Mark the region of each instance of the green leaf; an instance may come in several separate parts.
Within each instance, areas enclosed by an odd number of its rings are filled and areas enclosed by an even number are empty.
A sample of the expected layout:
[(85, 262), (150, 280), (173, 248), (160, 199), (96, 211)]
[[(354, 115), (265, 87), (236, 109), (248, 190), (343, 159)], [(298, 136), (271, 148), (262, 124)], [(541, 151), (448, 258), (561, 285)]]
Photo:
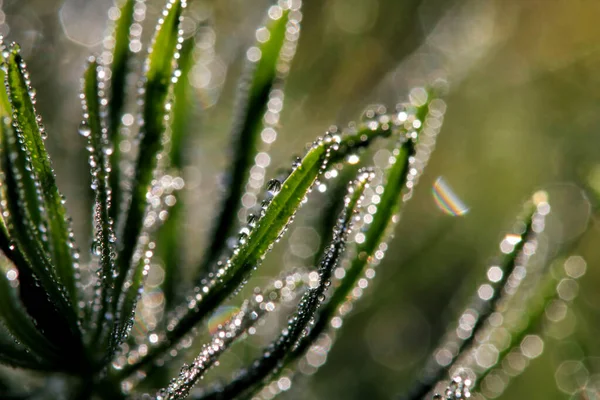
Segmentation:
[(223, 202), (220, 212), (214, 223), (210, 243), (204, 255), (198, 273), (203, 274), (210, 270), (214, 266), (226, 247), (227, 240), (231, 234), (236, 224), (238, 210), (247, 180), (256, 155), (260, 149), (261, 139), (260, 135), (264, 125), (263, 118), (268, 109), (267, 105), (271, 92), (276, 85), (282, 86), (286, 74), (278, 73), (278, 66), (282, 61), (282, 53), (286, 47), (295, 42), (297, 38), (292, 41), (286, 38), (286, 29), (290, 23), (298, 23), (290, 17), (294, 16), (290, 10), (277, 7), (279, 14), (267, 17), (267, 22), (265, 26), (257, 31), (257, 42), (248, 51), (247, 64), (247, 75), (240, 85), (231, 135), (233, 159), (230, 169)]
[[(118, 275), (115, 282), (117, 293), (121, 290), (127, 274), (131, 267), (132, 258), (142, 227), (143, 220), (147, 205), (147, 195), (157, 164), (157, 158), (163, 157), (163, 136), (167, 129), (166, 120), (169, 114), (169, 105), (168, 98), (173, 86), (175, 64), (181, 44), (180, 39), (179, 28), (182, 10), (186, 5), (185, 0), (168, 0), (166, 8), (166, 14), (162, 19), (157, 28), (152, 46), (147, 59), (143, 97), (142, 116), (143, 124), (141, 128), (139, 151), (132, 188), (132, 197), (125, 224), (118, 256)], [(118, 296), (115, 296), (114, 302), (118, 302)]]
[[(57, 188), (53, 169), (43, 141), (46, 134), (34, 107), (33, 94), (25, 64), (20, 55), (18, 46), (13, 45), (6, 61), (7, 72), (6, 77), (6, 85), (13, 114), (12, 122), (20, 145), (24, 147), (26, 157), (31, 164), (31, 173), (37, 189), (39, 186), (39, 199), (27, 192), (27, 200), (32, 203), (37, 200), (37, 206), (46, 219), (48, 246), (50, 250), (56, 276), (64, 287), (68, 298), (75, 312), (79, 300), (75, 282), (76, 262), (74, 256), (74, 242), (64, 204), (64, 200)], [(31, 214), (34, 224), (37, 218)], [(30, 205), (27, 209), (31, 210), (34, 206)]]
[[(348, 185), (347, 193), (344, 199), (344, 206), (338, 217), (331, 242), (321, 257), (318, 270), (319, 276), (319, 282), (317, 286), (308, 290), (304, 295), (299, 304), (296, 312), (289, 320), (288, 326), (284, 329), (278, 338), (265, 348), (262, 355), (236, 375), (235, 379), (221, 390), (209, 394), (201, 399), (213, 399), (217, 398), (232, 399), (242, 394), (247, 397), (251, 395), (248, 390), (253, 391), (260, 388), (266, 379), (283, 367), (284, 361), (288, 354), (300, 341), (324, 299), (326, 291), (331, 283), (332, 271), (337, 265), (344, 252), (346, 242), (365, 190), (374, 175), (371, 171), (359, 171), (357, 178)], [(179, 386), (169, 387), (171, 393), (179, 394), (178, 389), (187, 387), (191, 383), (184, 380)], [(167, 396), (164, 400), (172, 398)], [(176, 399), (180, 397), (172, 397)]]
[[(31, 351), (15, 340), (11, 334), (7, 332), (2, 322), (0, 325), (0, 363), (16, 368), (21, 368), (34, 370), (49, 371), (55, 370), (54, 365), (48, 363), (31, 353)], [(0, 398), (2, 393), (2, 382), (0, 377)]]
[(168, 323), (174, 327), (166, 332), (166, 339), (150, 349), (147, 356), (142, 358), (137, 364), (126, 366), (119, 374), (125, 376), (154, 359), (179, 340), (220, 303), (240, 287), (252, 270), (258, 267), (267, 253), (285, 232), (303, 201), (326, 166), (330, 153), (337, 145), (332, 136), (328, 135), (324, 138), (319, 138), (296, 165), (289, 176), (283, 182), (273, 181), (268, 185), (272, 194), (276, 193), (272, 200), (265, 202), (260, 219), (252, 222), (240, 236), (240, 243), (227, 263), (221, 266), (217, 273), (206, 278), (196, 292), (193, 303), (186, 307), (186, 314)]
[(488, 375), (499, 369), (505, 359), (511, 352), (520, 351), (523, 340), (527, 335), (534, 334), (542, 335), (547, 333), (557, 321), (553, 321), (548, 317), (549, 305), (554, 299), (564, 306), (566, 311), (574, 299), (566, 301), (559, 296), (558, 286), (561, 282), (575, 280), (565, 272), (565, 267), (566, 263), (555, 263), (542, 271), (542, 275), (535, 278), (539, 280), (537, 284), (525, 299), (519, 298), (519, 305), (506, 307), (502, 314), (504, 316), (514, 310), (521, 308), (520, 318), (515, 318), (512, 324), (505, 323), (499, 328), (509, 333), (508, 342), (499, 347), (498, 362), (492, 366), (475, 372), (477, 376), (473, 390), (480, 390), (482, 383)]
[(112, 196), (115, 207), (111, 208), (110, 216), (116, 224), (119, 217), (119, 207), (122, 199), (120, 177), (118, 166), (120, 161), (120, 135), (119, 131), (123, 109), (126, 101), (127, 81), (126, 79), (129, 71), (129, 64), (133, 54), (130, 49), (130, 29), (133, 22), (134, 11), (137, 0), (125, 0), (119, 11), (119, 17), (114, 26), (113, 38), (114, 42), (111, 60), (110, 69), (111, 74), (109, 84), (110, 88), (108, 98), (108, 121), (107, 126), (109, 139), (112, 149), (112, 153), (110, 156), (110, 163), (113, 167), (113, 172), (110, 176), (110, 186), (112, 189)]
[[(343, 279), (325, 306), (317, 313), (316, 322), (310, 331), (286, 357), (282, 364), (286, 365), (295, 361), (305, 353), (319, 336), (329, 327), (329, 323), (341, 305), (348, 299), (348, 295), (355, 286), (367, 265), (374, 261), (374, 252), (389, 238), (394, 222), (394, 216), (398, 215), (403, 200), (408, 198), (407, 194), (401, 194), (409, 186), (408, 194), (412, 189), (418, 176), (424, 167), (424, 162), (416, 160), (415, 155), (417, 151), (414, 144), (421, 132), (425, 121), (430, 117), (429, 111), (436, 114), (434, 118), (441, 118), (440, 110), (432, 105), (435, 99), (431, 97), (422, 104), (404, 105), (401, 111), (405, 116), (398, 115), (387, 117), (384, 109), (378, 108), (379, 112), (374, 113), (367, 118), (373, 118), (381, 128), (366, 121), (366, 127), (373, 132), (380, 132), (371, 138), (373, 139), (381, 133), (386, 134), (394, 132), (400, 133), (400, 142), (393, 152), (394, 161), (385, 173), (383, 191), (371, 222), (362, 232), (365, 236), (365, 240), (356, 246), (356, 257), (351, 263)], [(364, 137), (358, 133), (345, 136), (360, 140), (349, 140), (340, 144), (340, 153), (335, 154), (332, 159), (341, 160), (364, 141)], [(202, 398), (210, 399), (223, 398), (215, 391)], [(409, 170), (410, 163), (414, 163), (413, 169), (418, 169), (416, 176), (414, 171)], [(434, 132), (427, 131), (430, 140)], [(231, 389), (236, 386), (235, 381), (231, 383)], [(426, 152), (430, 152), (431, 148), (427, 145)], [(436, 126), (441, 125), (441, 121), (436, 121)]]
[(8, 232), (3, 234), (9, 241), (2, 240), (2, 250), (15, 264), (19, 270), (19, 274), (21, 298), (29, 313), (36, 321), (38, 327), (44, 335), (61, 348), (70, 348), (69, 356), (78, 357), (80, 353), (81, 337), (76, 316), (65, 292), (63, 285), (57, 280), (49, 254), (41, 241), (38, 229), (27, 214), (25, 204), (33, 199), (26, 197), (23, 180), (32, 179), (27, 165), (24, 147), (17, 144), (16, 132), (12, 129), (2, 130), (2, 161), (3, 181), (0, 187), (0, 196), (3, 200), (2, 209), (6, 224), (1, 227)]
[[(5, 326), (16, 339), (30, 350), (36, 356), (40, 358), (38, 364), (40, 367), (60, 364), (61, 356), (56, 346), (47, 339), (44, 335), (40, 333), (27, 313), (21, 303), (18, 292), (19, 282), (17, 269), (11, 266), (9, 262), (5, 259), (0, 259), (0, 318)], [(22, 360), (31, 364), (34, 360), (31, 355), (26, 355)]]
[(499, 303), (507, 299), (506, 285), (512, 285), (509, 279), (517, 266), (526, 267), (528, 260), (532, 254), (539, 236), (543, 229), (545, 213), (548, 207), (547, 196), (544, 192), (537, 192), (531, 199), (525, 203), (511, 233), (505, 236), (500, 245), (502, 252), (498, 262), (492, 267), (495, 275), (499, 278), (490, 279), (488, 273), (486, 281), (483, 285), (488, 285), (493, 294), (488, 298), (482, 299), (477, 292), (472, 296), (472, 301), (465, 308), (467, 315), (460, 315), (459, 320), (477, 315), (471, 327), (470, 335), (465, 338), (456, 336), (456, 326), (450, 326), (448, 333), (444, 338), (444, 342), (437, 347), (452, 349), (451, 354), (455, 354), (451, 362), (441, 367), (434, 357), (430, 359), (426, 368), (427, 372), (410, 389), (404, 398), (416, 400), (421, 398), (434, 389), (437, 383), (445, 378), (448, 372), (453, 369), (458, 359), (471, 345), (491, 314), (496, 311)]
[[(100, 67), (95, 59), (91, 59), (84, 74), (82, 103), (84, 119), (79, 128), (80, 134), (87, 138), (90, 155), (89, 161), (92, 180), (91, 186), (95, 193), (95, 201), (93, 217), (95, 230), (92, 248), (93, 255), (99, 257), (100, 272), (100, 290), (99, 311), (94, 322), (96, 324), (94, 342), (102, 337), (102, 332), (109, 333), (114, 320), (110, 307), (115, 290), (114, 285), (116, 270), (114, 244), (116, 240), (111, 215), (112, 203), (110, 182), (110, 151), (112, 147), (109, 143), (108, 133), (101, 117), (103, 111), (101, 107), (102, 100), (99, 94), (99, 86), (98, 71)], [(111, 354), (117, 349), (113, 334), (107, 338), (111, 343), (107, 356)]]
[[(184, 41), (178, 62), (181, 74), (174, 88), (173, 113), (171, 127), (171, 147), (169, 157), (171, 165), (176, 174), (181, 175), (184, 164), (184, 150), (189, 142), (186, 138), (189, 131), (191, 92), (191, 87), (188, 76), (194, 63), (194, 57), (195, 39), (192, 37)], [(177, 286), (181, 279), (182, 261), (182, 237), (181, 220), (183, 209), (181, 196), (175, 194), (176, 204), (170, 209), (168, 219), (160, 229), (158, 234), (156, 255), (163, 261), (165, 275), (162, 287), (165, 298), (165, 306), (168, 311), (174, 306), (174, 301), (182, 296), (177, 293)]]

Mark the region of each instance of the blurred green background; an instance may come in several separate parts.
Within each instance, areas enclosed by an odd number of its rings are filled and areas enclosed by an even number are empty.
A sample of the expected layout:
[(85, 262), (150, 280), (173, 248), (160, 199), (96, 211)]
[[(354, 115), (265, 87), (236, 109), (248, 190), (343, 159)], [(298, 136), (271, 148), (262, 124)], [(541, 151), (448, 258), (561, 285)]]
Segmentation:
[[(556, 372), (564, 361), (585, 361), (586, 369), (576, 375), (579, 387), (600, 381), (594, 357), (600, 357), (600, 270), (599, 232), (590, 201), (581, 192), (583, 185), (600, 186), (600, 1), (589, 0), (304, 0), (301, 38), (287, 86), (285, 107), (281, 117), (278, 141), (272, 146), (270, 174), (279, 166), (289, 166), (292, 154), (301, 154), (305, 145), (335, 123), (342, 125), (357, 118), (368, 103), (393, 104), (406, 98), (408, 89), (435, 76), (445, 76), (451, 86), (446, 99), (448, 110), (434, 155), (396, 231), (396, 236), (374, 282), (346, 321), (325, 366), (311, 380), (301, 379), (283, 399), (389, 399), (406, 389), (483, 275), (522, 204), (535, 190), (548, 189), (553, 207), (544, 254), (552, 254), (590, 227), (576, 252), (588, 261), (588, 272), (582, 280), (572, 316), (559, 334), (545, 339), (545, 351), (524, 373), (513, 380), (500, 399), (568, 399), (573, 385), (557, 385)], [(101, 51), (110, 0), (1, 0), (0, 33), (21, 44), (38, 96), (38, 107), (49, 133), (48, 145), (81, 249), (89, 249), (91, 200), (84, 140), (76, 133), (81, 116), (78, 94), (86, 57)], [(244, 56), (269, 2), (262, 0), (194, 1), (187, 12), (186, 31), (190, 35), (201, 22), (210, 21), (200, 46), (198, 66), (192, 71), (195, 96), (186, 181), (189, 217), (186, 231), (190, 266), (199, 258), (219, 195), (222, 173), (229, 159), (228, 147), (231, 113)], [(440, 212), (432, 198), (431, 187), (438, 176), (444, 176), (470, 210), (465, 216), (453, 217)], [(309, 264), (311, 257), (290, 256), (282, 243), (248, 286), (265, 282), (281, 268)], [(139, 53), (140, 63), (162, 1), (148, 0), (148, 17), (144, 25), (144, 50)], [(247, 358), (242, 349), (223, 364), (242, 362)], [(228, 373), (217, 368), (212, 374), (227, 377)], [(294, 226), (306, 230), (301, 217)]]

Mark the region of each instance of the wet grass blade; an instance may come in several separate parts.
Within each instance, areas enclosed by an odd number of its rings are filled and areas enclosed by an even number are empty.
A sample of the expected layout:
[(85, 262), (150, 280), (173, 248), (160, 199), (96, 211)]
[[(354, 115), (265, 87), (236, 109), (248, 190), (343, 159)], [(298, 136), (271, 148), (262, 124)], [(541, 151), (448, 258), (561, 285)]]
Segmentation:
[(24, 355), (23, 362), (27, 362), (31, 364), (35, 359), (32, 355), (39, 356), (39, 367), (51, 365), (57, 366), (61, 364), (60, 360), (65, 358), (60, 355), (57, 347), (51, 342), (38, 330), (22, 305), (19, 296), (19, 272), (5, 259), (0, 259), (0, 317), (4, 325), (17, 340), (31, 351), (33, 355), (27, 353)]
[(99, 310), (94, 321), (96, 325), (94, 343), (102, 336), (101, 332), (109, 333), (114, 318), (111, 314), (110, 306), (114, 292), (114, 276), (116, 272), (114, 244), (116, 240), (111, 213), (112, 204), (111, 189), (109, 184), (111, 167), (109, 159), (111, 148), (107, 130), (101, 116), (103, 112), (101, 104), (102, 100), (99, 85), (98, 72), (100, 67), (96, 59), (91, 59), (85, 72), (83, 82), (83, 94), (82, 105), (84, 118), (79, 128), (80, 134), (87, 138), (88, 144), (90, 170), (92, 179), (91, 186), (95, 194), (94, 217), (94, 225), (95, 229), (92, 250), (93, 255), (99, 257), (100, 272), (99, 270), (100, 291)]
[(20, 144), (23, 148), (31, 165), (31, 174), (39, 190), (39, 198), (28, 198), (29, 201), (39, 201), (37, 205), (47, 220), (47, 232), (43, 235), (48, 237), (49, 246), (56, 276), (64, 287), (72, 308), (76, 311), (79, 298), (75, 282), (77, 264), (74, 251), (74, 242), (67, 217), (63, 198), (58, 190), (49, 156), (45, 148), (44, 139), (46, 134), (34, 107), (34, 94), (29, 82), (25, 64), (20, 55), (18, 46), (12, 45), (6, 63), (7, 68), (6, 81), (6, 86), (13, 113), (13, 125)]
[[(264, 126), (263, 118), (268, 109), (269, 97), (276, 83), (282, 86), (286, 73), (278, 73), (278, 66), (282, 61), (282, 53), (290, 40), (286, 38), (288, 24), (298, 24), (291, 17), (300, 10), (283, 9), (277, 5), (270, 7), (266, 25), (256, 32), (257, 43), (247, 51), (247, 75), (240, 85), (231, 136), (233, 144), (233, 161), (230, 170), (222, 207), (219, 214), (215, 220), (210, 243), (203, 257), (199, 270), (200, 275), (210, 270), (216, 263), (226, 248), (227, 240), (237, 224), (237, 214), (248, 178), (250, 169), (260, 148), (261, 141), (261, 132)], [(286, 60), (287, 64), (292, 60)]]
[[(180, 175), (184, 166), (184, 150), (188, 143), (186, 136), (189, 132), (190, 110), (189, 106), (192, 98), (191, 87), (188, 76), (194, 62), (195, 39), (193, 37), (185, 40), (182, 46), (178, 62), (181, 75), (174, 87), (174, 96), (171, 129), (171, 147), (169, 157), (172, 168)], [(158, 235), (156, 252), (163, 262), (165, 275), (162, 287), (165, 298), (165, 306), (168, 311), (174, 306), (175, 300), (180, 298), (181, 294), (177, 294), (177, 286), (180, 281), (182, 267), (182, 256), (184, 252), (182, 248), (182, 213), (183, 209), (181, 196), (175, 194), (176, 204), (169, 210), (169, 217), (159, 231)]]
[[(14, 337), (10, 333), (6, 332), (6, 329), (2, 323), (0, 323), (0, 362), (8, 366), (25, 369), (45, 371), (52, 371), (55, 367), (47, 362), (32, 354), (30, 350), (25, 347), (20, 343), (15, 341)], [(0, 383), (0, 399), (2, 395), (2, 386)]]
[(148, 355), (135, 364), (126, 367), (119, 373), (125, 377), (138, 368), (153, 360), (178, 341), (211, 311), (241, 286), (252, 270), (258, 266), (276, 241), (284, 234), (300, 206), (318, 178), (324, 170), (331, 152), (337, 145), (332, 136), (328, 135), (324, 138), (319, 138), (297, 164), (289, 176), (282, 182), (272, 180), (268, 186), (272, 200), (267, 200), (263, 205), (260, 218), (251, 222), (246, 230), (240, 234), (240, 241), (231, 258), (214, 274), (210, 274), (204, 279), (201, 287), (196, 288), (192, 303), (183, 308), (184, 314), (176, 317), (167, 324), (173, 329), (167, 330), (164, 340), (149, 350)]
[(18, 266), (21, 298), (28, 312), (35, 320), (38, 328), (52, 342), (61, 348), (70, 348), (69, 356), (77, 357), (81, 355), (81, 336), (76, 315), (61, 282), (57, 281), (50, 256), (42, 243), (38, 229), (27, 214), (25, 205), (30, 199), (26, 198), (23, 180), (27, 179), (30, 169), (26, 167), (26, 159), (24, 147), (18, 145), (16, 135), (13, 129), (2, 131), (2, 161), (3, 181), (0, 187), (5, 225), (10, 242), (2, 242), (2, 251)]
[[(149, 260), (144, 257), (137, 257), (134, 268), (127, 281), (128, 287), (124, 291), (118, 307), (118, 313), (116, 314), (117, 322), (111, 335), (114, 339), (114, 345), (120, 345), (126, 338), (134, 322), (134, 314), (138, 300), (142, 292), (145, 277), (147, 276), (149, 269)], [(115, 352), (116, 348), (112, 348), (110, 353)]]
[(107, 98), (108, 102), (108, 121), (107, 125), (109, 142), (113, 150), (110, 156), (110, 163), (114, 169), (114, 173), (111, 174), (109, 179), (112, 190), (112, 195), (115, 206), (111, 210), (110, 215), (116, 225), (119, 215), (119, 206), (122, 200), (121, 189), (120, 176), (118, 168), (120, 160), (120, 146), (119, 148), (120, 135), (119, 130), (121, 122), (121, 118), (126, 100), (126, 95), (127, 85), (126, 78), (128, 74), (130, 60), (133, 54), (130, 49), (130, 29), (133, 22), (134, 10), (137, 0), (125, 0), (119, 11), (119, 17), (114, 26), (113, 41), (113, 46), (110, 67), (109, 93)]
[[(258, 324), (266, 314), (274, 311), (283, 302), (292, 301), (303, 288), (303, 281), (299, 272), (290, 274), (279, 280), (275, 280), (268, 289), (261, 291), (257, 287), (254, 295), (243, 303), (241, 310), (225, 323), (219, 323), (217, 330), (211, 333), (212, 338), (210, 342), (203, 345), (199, 354), (190, 366), (184, 365), (178, 378), (173, 379), (167, 388), (162, 390), (157, 394), (157, 398), (172, 398), (177, 392), (177, 396), (183, 396), (187, 394), (197, 380), (201, 378), (206, 371), (216, 364), (220, 356), (236, 341), (242, 338), (250, 329)], [(211, 328), (211, 323), (209, 319), (209, 331)]]
[(253, 392), (264, 384), (265, 379), (276, 373), (284, 366), (284, 362), (289, 353), (297, 346), (299, 342), (310, 330), (310, 324), (321, 304), (325, 299), (325, 293), (331, 282), (332, 271), (336, 267), (344, 252), (346, 241), (360, 206), (364, 191), (374, 175), (371, 171), (359, 171), (357, 178), (348, 185), (347, 193), (344, 199), (344, 206), (338, 217), (331, 242), (326, 248), (321, 258), (318, 269), (319, 281), (316, 287), (310, 289), (305, 293), (298, 306), (296, 311), (290, 318), (287, 327), (281, 332), (280, 336), (263, 351), (263, 355), (251, 363), (250, 367), (241, 371), (233, 381), (221, 390), (212, 393), (201, 399), (232, 399), (242, 394), (249, 396), (248, 390)]
[[(370, 224), (362, 230), (365, 240), (356, 246), (356, 255), (339, 286), (335, 288), (331, 298), (317, 314), (315, 324), (310, 331), (286, 357), (282, 364), (288, 365), (303, 356), (324, 331), (328, 329), (331, 320), (343, 304), (352, 299), (351, 293), (367, 266), (376, 262), (379, 258), (374, 253), (389, 239), (403, 203), (409, 199), (413, 188), (426, 163), (426, 159), (433, 148), (434, 139), (441, 126), (445, 104), (440, 100), (433, 98), (430, 93), (427, 101), (414, 105), (404, 106), (392, 122), (396, 132), (400, 133), (400, 142), (393, 152), (394, 161), (387, 170), (384, 177), (383, 192)], [(348, 146), (341, 146), (344, 156), (352, 151), (363, 140), (355, 141), (347, 141)], [(369, 118), (375, 118), (381, 122), (380, 118), (385, 116), (385, 109)], [(381, 132), (389, 131), (385, 118)], [(220, 398), (215, 392), (205, 398), (215, 399)], [(431, 123), (432, 128), (428, 127), (429, 118), (435, 119)], [(419, 144), (419, 139), (428, 144)], [(344, 158), (336, 157), (339, 161)]]
[[(538, 237), (543, 230), (545, 216), (549, 209), (547, 201), (547, 195), (543, 192), (537, 192), (525, 205), (514, 226), (513, 231), (505, 236), (500, 245), (502, 254), (498, 263), (490, 267), (486, 272), (487, 280), (479, 286), (477, 292), (468, 306), (458, 319), (460, 321), (472, 321), (469, 331), (465, 330), (465, 323), (450, 328), (443, 344), (435, 352), (442, 351), (446, 354), (454, 354), (452, 360), (443, 366), (438, 363), (435, 357), (432, 357), (422, 374), (423, 378), (413, 386), (403, 398), (407, 400), (419, 400), (432, 391), (438, 382), (444, 379), (447, 374), (454, 366), (458, 359), (473, 343), (477, 334), (481, 330), (491, 314), (496, 311), (499, 302), (506, 300), (507, 284), (510, 292), (515, 289), (512, 273), (518, 267), (525, 268), (530, 257), (534, 253)], [(482, 298), (480, 293), (492, 293), (490, 297)], [(461, 330), (460, 336), (456, 333)]]
[[(143, 123), (141, 127), (139, 151), (132, 188), (132, 196), (126, 219), (118, 256), (118, 275), (115, 282), (117, 293), (121, 290), (126, 276), (131, 267), (132, 257), (141, 231), (145, 212), (147, 208), (147, 193), (158, 163), (157, 158), (162, 157), (163, 143), (163, 137), (167, 127), (166, 123), (170, 112), (170, 105), (168, 101), (169, 93), (172, 89), (175, 78), (175, 61), (179, 57), (178, 52), (180, 48), (180, 23), (182, 10), (187, 6), (185, 0), (168, 0), (165, 10), (157, 28), (151, 48), (146, 63), (146, 68), (141, 115)], [(114, 301), (118, 301), (117, 295)]]
[[(517, 373), (507, 374), (503, 371), (506, 365), (504, 361), (509, 354), (514, 353), (520, 354), (527, 360), (541, 356), (541, 352), (534, 355), (523, 353), (528, 349), (523, 340), (529, 335), (536, 336), (538, 340), (551, 329), (553, 324), (561, 323), (554, 318), (557, 314), (556, 309), (560, 310), (558, 314), (567, 312), (576, 298), (577, 292), (570, 294), (567, 300), (561, 294), (560, 285), (567, 286), (564, 282), (568, 282), (573, 286), (578, 287), (577, 280), (581, 278), (585, 272), (585, 268), (570, 269), (568, 263), (573, 259), (569, 257), (564, 262), (554, 263), (543, 271), (538, 283), (532, 292), (521, 306), (523, 310), (519, 319), (515, 319), (511, 325), (505, 324), (500, 327), (506, 329), (509, 333), (509, 341), (499, 348), (497, 363), (493, 366), (476, 372), (476, 378), (473, 389), (479, 391), (487, 377), (497, 372), (502, 375), (514, 378), (522, 373), (529, 363)], [(513, 311), (509, 306), (503, 313), (505, 315)], [(506, 381), (504, 387), (509, 386)], [(555, 307), (550, 306), (553, 302)], [(585, 260), (581, 260), (585, 265)]]

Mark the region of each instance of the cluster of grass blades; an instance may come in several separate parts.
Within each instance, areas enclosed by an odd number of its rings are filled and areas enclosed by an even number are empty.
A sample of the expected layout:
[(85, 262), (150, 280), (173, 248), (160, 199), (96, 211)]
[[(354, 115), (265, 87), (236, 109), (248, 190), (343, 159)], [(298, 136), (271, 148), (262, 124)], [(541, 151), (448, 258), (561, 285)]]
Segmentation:
[[(412, 90), (407, 101), (390, 110), (383, 106), (369, 107), (359, 121), (341, 130), (333, 126), (276, 178), (269, 180), (257, 208), (245, 210), (246, 223), (239, 224), (241, 200), (262, 145), (261, 134), (275, 128), (266, 115), (282, 108), (284, 87), (300, 32), (301, 2), (281, 1), (269, 7), (264, 26), (257, 30), (255, 44), (247, 51), (247, 68), (241, 83), (231, 136), (233, 152), (229, 182), (203, 258), (196, 268), (194, 287), (182, 295), (187, 285), (180, 280), (182, 270), (180, 230), (185, 210), (180, 202), (187, 113), (189, 105), (187, 73), (193, 65), (194, 36), (184, 39), (180, 25), (186, 8), (186, 0), (167, 0), (149, 49), (138, 92), (139, 118), (135, 160), (128, 160), (122, 153), (121, 117), (125, 111), (132, 40), (140, 40), (129, 27), (143, 18), (144, 0), (121, 1), (109, 46), (101, 57), (89, 59), (81, 84), (83, 116), (79, 131), (87, 146), (94, 199), (91, 262), (82, 263), (45, 144), (46, 135), (26, 65), (17, 44), (2, 45), (2, 77), (6, 87), (0, 94), (0, 247), (3, 253), (0, 259), (0, 362), (19, 371), (33, 371), (46, 379), (32, 389), (0, 376), (0, 398), (40, 398), (57, 379), (64, 381), (62, 399), (146, 397), (160, 399), (200, 399), (269, 398), (290, 388), (297, 365), (334, 338), (334, 333), (375, 274), (374, 269), (383, 258), (401, 213), (427, 163), (444, 118), (443, 81)], [(499, 261), (488, 269), (486, 279), (426, 365), (419, 379), (403, 398), (461, 399), (475, 396), (483, 384), (502, 375), (501, 361), (508, 357), (536, 358), (541, 339), (537, 331), (549, 303), (570, 302), (556, 288), (582, 275), (545, 260), (530, 267), (550, 207), (545, 192), (538, 192), (528, 201), (512, 232), (503, 239)], [(315, 188), (332, 196), (331, 208), (318, 228), (325, 239), (310, 271), (285, 271), (264, 288), (259, 288), (228, 318), (215, 324), (208, 344), (192, 346), (199, 325), (211, 317), (216, 309), (238, 292), (291, 225), (296, 214)], [(286, 325), (249, 365), (218, 386), (197, 384), (235, 342), (244, 340), (274, 309), (293, 307)], [(140, 334), (135, 334), (135, 312), (155, 255), (162, 261), (164, 306), (154, 327)], [(375, 142), (389, 150), (388, 166), (376, 169), (357, 156)], [(499, 328), (512, 331), (510, 343), (495, 344)], [(182, 358), (186, 363), (171, 381), (164, 379)], [(483, 364), (479, 361), (496, 348), (495, 362)], [(123, 174), (121, 166), (130, 162), (133, 175)]]

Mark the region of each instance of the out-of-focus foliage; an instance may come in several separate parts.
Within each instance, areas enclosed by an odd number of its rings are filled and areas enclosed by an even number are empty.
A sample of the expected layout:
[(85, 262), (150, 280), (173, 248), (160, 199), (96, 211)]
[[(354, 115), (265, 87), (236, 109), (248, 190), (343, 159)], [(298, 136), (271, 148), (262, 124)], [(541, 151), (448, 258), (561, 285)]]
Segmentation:
[[(275, 175), (277, 166), (287, 165), (290, 152), (297, 152), (332, 122), (350, 121), (370, 102), (395, 102), (436, 70), (444, 70), (451, 86), (445, 100), (449, 108), (435, 154), (411, 200), (373, 283), (345, 322), (326, 363), (311, 380), (302, 381), (283, 398), (347, 399), (390, 398), (405, 391), (440, 340), (448, 323), (455, 319), (490, 265), (490, 258), (522, 202), (535, 190), (546, 189), (553, 209), (547, 220), (547, 239), (539, 245), (541, 253), (553, 255), (567, 248), (587, 261), (587, 273), (578, 283), (579, 298), (557, 326), (548, 330), (543, 355), (531, 361), (527, 370), (511, 382), (501, 398), (565, 399), (583, 385), (593, 385), (599, 373), (600, 284), (596, 192), (600, 192), (600, 89), (600, 53), (598, 48), (600, 4), (593, 0), (570, 1), (498, 0), (492, 1), (390, 0), (304, 0), (302, 36), (286, 88), (286, 106), (277, 124), (277, 136), (265, 164), (268, 176)], [(87, 155), (76, 132), (81, 119), (78, 95), (85, 60), (91, 52), (100, 52), (106, 13), (113, 1), (55, 0), (3, 0), (0, 33), (21, 44), (37, 94), (37, 107), (51, 136), (45, 141), (57, 172), (58, 185), (69, 200), (67, 206), (80, 249), (90, 247), (90, 210), (93, 199), (88, 189)], [(221, 173), (229, 162), (228, 137), (238, 75), (243, 68), (243, 53), (251, 44), (268, 2), (264, 1), (193, 1), (183, 27), (187, 37), (198, 28), (201, 32), (195, 64), (190, 73), (194, 102), (190, 124), (192, 136), (185, 155), (186, 206), (190, 213), (181, 229), (189, 251), (183, 258), (191, 265), (201, 264), (201, 250), (208, 242), (212, 216), (222, 189)], [(308, 222), (322, 218), (320, 207), (304, 208), (288, 234), (291, 246), (280, 246), (246, 287), (249, 292), (282, 267), (310, 266), (323, 238)], [(461, 216), (451, 216), (437, 207), (431, 192), (437, 178), (443, 175), (470, 211)], [(258, 333), (220, 363), (233, 368), (248, 362), (267, 341)], [(147, 21), (154, 21), (164, 4), (149, 0)], [(130, 129), (136, 112), (123, 118), (123, 129)], [(161, 276), (149, 276), (150, 289), (161, 281)], [(146, 44), (152, 29), (152, 23), (142, 33)], [(196, 271), (191, 269), (186, 279), (194, 279)], [(573, 244), (590, 224), (585, 236)], [(269, 336), (269, 326), (261, 328)]]

